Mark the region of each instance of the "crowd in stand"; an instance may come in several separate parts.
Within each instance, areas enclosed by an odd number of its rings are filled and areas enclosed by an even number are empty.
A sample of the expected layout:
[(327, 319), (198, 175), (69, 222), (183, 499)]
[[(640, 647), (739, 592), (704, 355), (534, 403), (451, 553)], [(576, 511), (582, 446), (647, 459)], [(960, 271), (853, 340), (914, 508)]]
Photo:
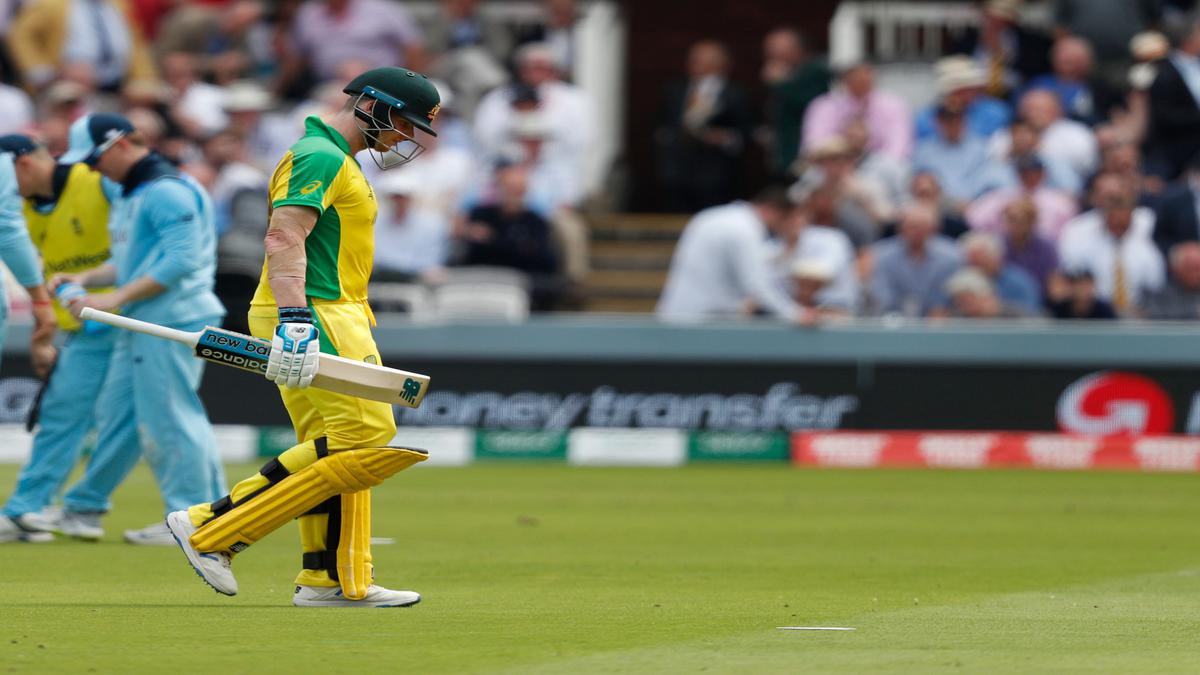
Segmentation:
[(420, 161), (385, 174), (365, 160), (362, 167), (380, 194), (376, 271), (385, 280), (438, 279), (451, 264), (509, 265), (528, 273), (551, 306), (586, 275), (585, 230), (577, 211), (585, 195), (581, 178), (591, 145), (592, 109), (582, 91), (568, 80), (576, 53), (578, 10), (572, 0), (544, 0), (537, 15), (484, 12), (476, 0), (443, 0), (425, 11), (391, 0), (0, 0), (0, 134), (20, 132), (36, 135), (54, 155), (65, 151), (69, 124), (88, 112), (122, 112), (154, 148), (209, 188), (218, 211), (219, 247), (218, 290), (236, 318), (252, 293), (262, 266), (268, 181), (276, 163), (304, 132), (304, 118), (343, 105), (342, 89), (353, 76), (370, 67), (398, 64), (430, 75), (442, 95), (437, 139), (429, 142)]
[[(1006, 317), (1200, 319), (1200, 24), (1193, 1), (1127, 0), (1054, 0), (1052, 32), (1037, 32), (1022, 25), (1020, 0), (987, 0), (979, 4), (980, 20), (935, 66), (937, 97), (915, 110), (880, 84), (876, 67), (863, 61), (832, 73), (806, 51), (800, 32), (782, 27), (765, 36), (763, 79), (769, 89), (767, 146), (772, 169), (787, 191), (767, 189), (751, 202), (729, 202), (730, 195), (708, 181), (736, 170), (738, 154), (753, 134), (739, 88), (728, 80), (728, 62), (719, 43), (701, 42), (691, 49), (691, 82), (674, 96), (660, 133), (664, 159), (660, 178), (675, 204), (702, 211), (684, 231), (658, 311), (661, 318), (682, 320), (763, 313), (803, 322), (844, 315), (987, 318)], [(702, 176), (679, 169), (714, 166)]]
[[(1200, 319), (1200, 31), (1193, 0), (1052, 0), (1054, 29), (1042, 33), (1021, 24), (1021, 0), (982, 0), (979, 20), (935, 66), (937, 97), (914, 109), (881, 84), (876, 67), (866, 61), (833, 72), (808, 50), (800, 31), (782, 27), (767, 33), (761, 46), (766, 125), (757, 125), (749, 90), (732, 81), (730, 53), (718, 40), (700, 40), (686, 55), (686, 79), (664, 88), (654, 140), (657, 191), (666, 210), (699, 214), (680, 242), (658, 312), (667, 319), (772, 313), (804, 321), (843, 315)], [(268, 180), (276, 162), (303, 131), (303, 119), (341, 104), (345, 82), (367, 67), (397, 63), (432, 75), (443, 97), (437, 136), (417, 163), (383, 174), (363, 163), (380, 196), (376, 268), (379, 281), (438, 281), (454, 264), (510, 267), (529, 275), (535, 310), (565, 306), (588, 275), (585, 174), (596, 147), (595, 111), (584, 91), (570, 82), (580, 10), (571, 0), (543, 0), (538, 17), (522, 20), (481, 10), (478, 0), (443, 0), (427, 13), (392, 0), (0, 0), (0, 133), (32, 132), (55, 154), (64, 151), (69, 124), (86, 112), (122, 111), (155, 149), (209, 188), (219, 211), (219, 291), (230, 307), (245, 305), (261, 270)], [(766, 189), (753, 203), (735, 202), (746, 154), (755, 144), (764, 148), (769, 172), (786, 190)]]

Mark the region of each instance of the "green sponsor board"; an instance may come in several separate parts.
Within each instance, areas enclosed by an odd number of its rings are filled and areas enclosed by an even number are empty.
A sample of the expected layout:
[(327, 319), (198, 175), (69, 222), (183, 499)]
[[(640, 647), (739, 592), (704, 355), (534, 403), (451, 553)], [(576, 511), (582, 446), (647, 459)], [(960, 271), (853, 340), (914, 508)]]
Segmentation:
[(481, 431), (476, 432), (476, 459), (483, 460), (504, 459), (565, 461), (567, 452), (567, 435), (561, 432), (549, 431)]
[(275, 457), (296, 444), (296, 436), (294, 430), (290, 427), (263, 427), (259, 429), (257, 454), (261, 457)]
[(689, 441), (689, 461), (787, 461), (789, 453), (789, 436), (785, 433), (755, 432), (692, 432)]

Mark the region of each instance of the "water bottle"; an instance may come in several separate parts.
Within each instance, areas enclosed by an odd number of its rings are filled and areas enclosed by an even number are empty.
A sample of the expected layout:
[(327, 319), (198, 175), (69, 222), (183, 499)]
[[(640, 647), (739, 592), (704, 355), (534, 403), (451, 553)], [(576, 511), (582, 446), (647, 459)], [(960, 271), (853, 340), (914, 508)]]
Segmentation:
[[(66, 309), (74, 299), (84, 296), (88, 294), (87, 290), (79, 284), (74, 282), (64, 282), (57, 287), (55, 294), (62, 306)], [(81, 329), (84, 333), (93, 334), (99, 333), (107, 330), (108, 326), (94, 321), (86, 320), (81, 322)]]

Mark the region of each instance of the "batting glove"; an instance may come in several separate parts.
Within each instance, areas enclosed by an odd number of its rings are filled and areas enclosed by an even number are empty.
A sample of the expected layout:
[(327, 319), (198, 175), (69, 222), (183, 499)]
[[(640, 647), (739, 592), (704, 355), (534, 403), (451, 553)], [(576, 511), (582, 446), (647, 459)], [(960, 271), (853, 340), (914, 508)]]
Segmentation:
[(305, 307), (280, 307), (279, 312), (279, 322), (274, 335), (265, 376), (279, 385), (295, 388), (304, 388), (309, 386), (317, 372), (319, 353), (318, 329), (313, 325), (311, 311)]

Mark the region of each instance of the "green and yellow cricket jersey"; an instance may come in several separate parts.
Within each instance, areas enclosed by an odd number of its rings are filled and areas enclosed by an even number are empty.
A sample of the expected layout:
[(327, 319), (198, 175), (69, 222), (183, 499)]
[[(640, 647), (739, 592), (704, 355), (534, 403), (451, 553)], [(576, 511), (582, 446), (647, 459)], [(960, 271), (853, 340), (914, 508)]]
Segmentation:
[[(306, 294), (311, 300), (362, 302), (367, 299), (367, 286), (372, 270), (374, 251), (373, 229), (377, 213), (376, 198), (345, 138), (313, 115), (305, 120), (306, 133), (282, 158), (275, 169), (269, 188), (272, 209), (286, 205), (309, 206), (319, 213), (317, 221), (305, 243), (307, 261)], [(274, 305), (275, 301), (267, 279), (266, 261), (252, 305)]]
[[(48, 278), (58, 273), (77, 273), (99, 266), (110, 258), (110, 238), (108, 228), (110, 204), (101, 183), (101, 174), (90, 170), (83, 162), (69, 166), (61, 165), (56, 168), (55, 179), (56, 200), (51, 204), (40, 205), (31, 199), (24, 200), (24, 215), (31, 239), (42, 257), (44, 275)], [(80, 329), (80, 323), (54, 299), (54, 307), (60, 328), (68, 332)], [(102, 292), (110, 290), (106, 288), (91, 291)]]

